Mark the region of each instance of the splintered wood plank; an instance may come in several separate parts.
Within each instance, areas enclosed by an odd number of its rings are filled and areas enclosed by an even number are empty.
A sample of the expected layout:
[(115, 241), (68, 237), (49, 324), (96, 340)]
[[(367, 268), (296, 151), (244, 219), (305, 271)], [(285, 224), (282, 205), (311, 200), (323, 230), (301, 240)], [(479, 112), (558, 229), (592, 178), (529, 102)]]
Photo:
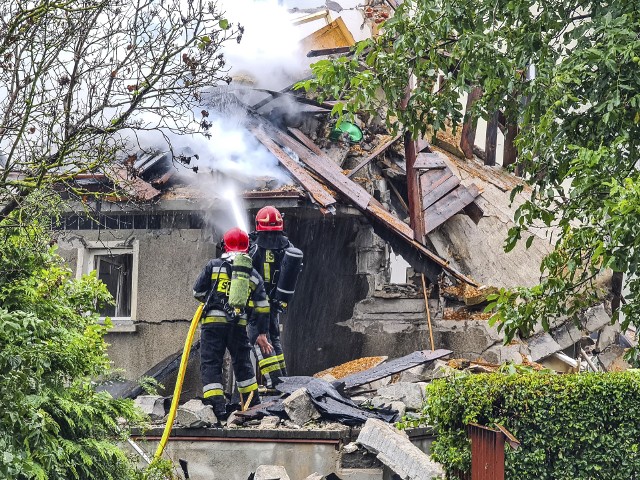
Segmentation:
[[(310, 150), (310, 149), (278, 129), (272, 128), (268, 131), (278, 142), (294, 151), (299, 157), (301, 161), (326, 182), (330, 186), (349, 199), (357, 206), (362, 209), (366, 209), (373, 197), (362, 187), (345, 176), (342, 172), (341, 168), (329, 157), (325, 154), (319, 155)], [(298, 131), (297, 136), (303, 136), (304, 134)], [(308, 142), (312, 142), (307, 136)]]
[(473, 184), (468, 187), (460, 186), (438, 201), (430, 207), (424, 213), (424, 221), (425, 229), (427, 233), (432, 231), (468, 205), (471, 204), (480, 193), (478, 187)]
[(432, 153), (419, 153), (414, 164), (414, 169), (419, 169), (423, 170), (430, 169), (443, 169), (447, 166), (442, 154), (436, 152)]
[(372, 203), (367, 207), (366, 211), (370, 212), (374, 217), (387, 227), (401, 234), (408, 239), (414, 239), (414, 233), (410, 226), (390, 213), (381, 206), (374, 202), (370, 202)]
[(336, 200), (324, 189), (323, 185), (317, 181), (301, 166), (290, 157), (263, 131), (256, 127), (248, 127), (252, 133), (279, 161), (300, 184), (306, 189), (316, 202), (325, 207), (335, 204)]
[(451, 175), (443, 181), (439, 182), (426, 191), (423, 190), (422, 207), (425, 210), (454, 189), (460, 184), (460, 180), (456, 175)]
[(448, 167), (444, 169), (437, 169), (429, 170), (422, 172), (419, 178), (420, 190), (422, 194), (428, 192), (436, 186), (445, 181), (450, 177), (454, 175)]

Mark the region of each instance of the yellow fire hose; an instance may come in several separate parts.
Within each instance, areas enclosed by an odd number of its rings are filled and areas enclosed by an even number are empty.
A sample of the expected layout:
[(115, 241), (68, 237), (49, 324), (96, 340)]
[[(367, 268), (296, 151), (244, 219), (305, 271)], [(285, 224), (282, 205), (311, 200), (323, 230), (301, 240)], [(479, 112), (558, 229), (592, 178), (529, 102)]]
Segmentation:
[(191, 347), (204, 307), (202, 302), (196, 311), (191, 323), (189, 331), (186, 339), (180, 364), (171, 405), (166, 425), (160, 442), (154, 456), (154, 460), (159, 459), (162, 454), (170, 435), (178, 406), (184, 378), (189, 357)]

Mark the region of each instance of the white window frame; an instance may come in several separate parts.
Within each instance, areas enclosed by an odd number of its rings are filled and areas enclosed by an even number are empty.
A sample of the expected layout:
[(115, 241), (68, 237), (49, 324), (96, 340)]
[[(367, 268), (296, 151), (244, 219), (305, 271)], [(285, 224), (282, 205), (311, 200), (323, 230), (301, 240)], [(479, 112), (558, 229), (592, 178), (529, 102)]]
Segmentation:
[[(78, 279), (83, 275), (88, 274), (95, 269), (95, 257), (98, 255), (109, 255), (132, 254), (131, 305), (131, 312), (129, 317), (110, 317), (114, 326), (109, 330), (110, 333), (127, 332), (135, 332), (137, 329), (135, 322), (137, 318), (137, 303), (138, 281), (139, 257), (139, 240), (134, 240), (126, 243), (121, 241), (86, 241), (83, 247), (78, 248), (78, 253), (76, 275)], [(100, 320), (104, 321), (106, 317), (101, 317)]]

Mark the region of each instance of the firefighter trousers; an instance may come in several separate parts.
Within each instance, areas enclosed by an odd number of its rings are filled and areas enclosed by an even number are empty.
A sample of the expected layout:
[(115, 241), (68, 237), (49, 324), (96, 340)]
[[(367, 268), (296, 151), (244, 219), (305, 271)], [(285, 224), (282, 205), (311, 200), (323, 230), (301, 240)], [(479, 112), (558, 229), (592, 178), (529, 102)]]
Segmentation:
[(258, 392), (258, 387), (251, 359), (251, 347), (248, 340), (246, 326), (224, 322), (218, 323), (203, 324), (201, 328), (201, 345), (200, 349), (201, 365), (201, 374), (203, 386), (203, 395), (205, 402), (212, 405), (217, 416), (225, 413), (226, 400), (222, 383), (223, 379), (223, 360), (226, 349), (230, 354), (238, 389), (245, 403), (253, 391), (252, 399), (250, 405), (254, 405), (260, 403)]
[(279, 313), (273, 310), (270, 314), (269, 329), (267, 336), (274, 350), (271, 354), (264, 355), (259, 347), (256, 343), (258, 333), (255, 327), (250, 326), (250, 337), (257, 360), (258, 368), (263, 377), (267, 388), (273, 388), (279, 383), (281, 378), (287, 376), (285, 360), (280, 337), (280, 330)]

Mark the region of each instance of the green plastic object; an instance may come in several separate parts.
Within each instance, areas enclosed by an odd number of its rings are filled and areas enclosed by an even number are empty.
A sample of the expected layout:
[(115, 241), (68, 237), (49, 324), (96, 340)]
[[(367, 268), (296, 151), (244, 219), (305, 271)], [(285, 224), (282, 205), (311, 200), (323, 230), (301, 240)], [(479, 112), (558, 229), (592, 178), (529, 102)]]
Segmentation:
[(361, 142), (363, 138), (363, 134), (361, 130), (358, 126), (350, 122), (342, 121), (339, 126), (334, 127), (330, 134), (330, 139), (334, 140), (338, 140), (343, 137), (344, 134), (348, 134), (349, 139), (351, 143), (357, 143)]
[(250, 289), (250, 278), (252, 270), (252, 259), (247, 255), (242, 253), (238, 253), (233, 260), (231, 284), (229, 290), (229, 298), (228, 303), (235, 308), (245, 308), (248, 302)]

